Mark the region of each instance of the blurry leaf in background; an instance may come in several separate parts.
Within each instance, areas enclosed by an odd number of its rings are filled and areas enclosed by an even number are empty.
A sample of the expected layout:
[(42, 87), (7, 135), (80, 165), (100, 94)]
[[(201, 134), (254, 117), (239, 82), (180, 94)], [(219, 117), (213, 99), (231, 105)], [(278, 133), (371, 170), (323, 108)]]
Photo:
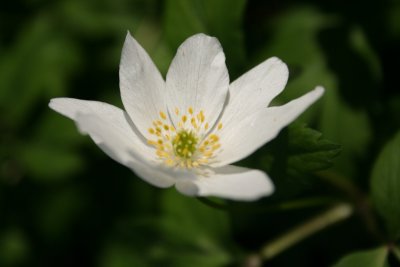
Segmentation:
[(187, 197), (182, 195), (173, 188), (160, 192), (161, 214), (151, 217), (132, 217), (132, 221), (119, 229), (121, 233), (112, 235), (113, 241), (109, 242), (100, 258), (101, 267), (149, 266), (164, 266), (185, 267), (189, 265), (195, 267), (210, 267), (225, 266), (234, 260), (230, 250), (233, 245), (230, 236), (230, 228), (228, 214), (223, 211), (216, 210), (207, 206), (196, 199)]
[(163, 215), (161, 223), (162, 235), (165, 240), (168, 250), (168, 254), (171, 258), (172, 266), (178, 266), (185, 267), (189, 261), (191, 266), (222, 266), (232, 261), (232, 256), (227, 252), (230, 242), (230, 229), (228, 215), (226, 212), (214, 209), (205, 205), (195, 198), (190, 198), (177, 193), (175, 189), (170, 189), (165, 192), (161, 200)]
[(343, 150), (341, 156), (339, 157), (335, 168), (346, 174), (349, 177), (354, 177), (357, 171), (354, 163), (357, 159), (361, 158), (366, 151), (371, 138), (371, 128), (368, 117), (366, 112), (362, 110), (356, 110), (345, 104), (339, 96), (337, 91), (333, 88), (327, 91), (323, 100), (322, 99), (323, 105), (320, 123), (320, 129), (324, 134), (329, 139), (339, 143), (343, 146)]
[(131, 247), (132, 246), (117, 243), (109, 242), (107, 247), (101, 257), (99, 265), (101, 267), (147, 267), (152, 265), (148, 263), (144, 255), (139, 253)]
[(392, 140), (387, 143), (379, 155), (373, 167), (371, 179), (371, 188), (373, 201), (378, 211), (385, 221), (391, 238), (394, 240), (400, 238), (400, 210), (399, 206), (400, 200), (400, 132), (398, 132)]
[[(145, 14), (146, 4), (141, 1), (129, 1), (130, 3), (129, 8), (127, 8), (128, 1), (121, 0), (113, 1), (92, 1), (94, 0), (84, 1), (71, 0), (67, 1), (61, 1), (58, 8), (61, 16), (65, 18), (63, 23), (68, 23), (68, 28), (72, 29), (80, 32), (88, 37), (102, 36), (111, 34), (118, 34), (136, 26)], [(152, 5), (154, 1), (148, 1), (148, 5)], [(138, 12), (140, 10), (143, 12)]]
[(37, 230), (46, 241), (52, 244), (61, 244), (70, 238), (66, 233), (69, 233), (73, 232), (74, 226), (79, 220), (83, 210), (87, 207), (88, 199), (84, 191), (77, 187), (73, 186), (65, 186), (64, 186), (50, 190), (41, 196), (37, 196), (34, 207), (36, 214), (35, 221), (30, 223), (35, 226)]
[(386, 261), (387, 253), (388, 252), (386, 247), (382, 247), (375, 249), (366, 251), (358, 252), (353, 253), (348, 255), (343, 258), (336, 264), (333, 267), (370, 267), (387, 267), (389, 266)]
[(383, 72), (381, 64), (377, 55), (369, 43), (363, 31), (360, 27), (355, 27), (350, 30), (349, 43), (354, 52), (358, 54), (364, 61), (366, 66), (370, 69), (369, 71), (373, 76), (373, 80), (381, 80), (383, 76)]
[(340, 97), (338, 87), (338, 77), (328, 68), (324, 52), (318, 41), (318, 35), (325, 29), (340, 24), (340, 19), (336, 17), (322, 13), (315, 9), (308, 7), (291, 8), (281, 16), (273, 20), (267, 26), (272, 29), (273, 36), (257, 54), (255, 58), (277, 56), (287, 63), (290, 71), (288, 85), (280, 96), (274, 101), (286, 102), (303, 94), (319, 84), (326, 88), (326, 92), (316, 106), (300, 117), (308, 122), (318, 114), (314, 112), (319, 109), (319, 129), (326, 138), (343, 146), (343, 150), (334, 167), (350, 176), (356, 171), (353, 160), (361, 156), (365, 150), (370, 139), (370, 127), (366, 112), (362, 110), (354, 110)]
[(28, 242), (27, 238), (21, 229), (14, 228), (16, 229), (4, 229), (0, 234), (0, 265), (5, 267), (12, 266), (19, 266), (23, 263), (27, 261), (30, 251)]
[(72, 73), (78, 70), (80, 56), (76, 46), (61, 34), (55, 30), (54, 25), (46, 16), (36, 18), (32, 23), (27, 25), (18, 37), (17, 45), (8, 49), (1, 54), (0, 67), (0, 104), (1, 112), (7, 112), (6, 123), (14, 128), (24, 123), (31, 110), (39, 99), (48, 98), (55, 95), (64, 95), (68, 86), (65, 81), (69, 78)]
[(231, 80), (239, 75), (245, 59), (244, 48), (244, 40), (242, 26), (242, 20), (244, 9), (246, 4), (246, 0), (195, 0), (191, 1), (181, 0), (167, 0), (165, 10), (165, 32), (167, 40), (173, 49), (177, 49), (180, 44), (187, 38), (192, 35), (199, 33), (204, 33), (218, 38), (221, 43), (226, 55), (226, 63), (230, 74)]

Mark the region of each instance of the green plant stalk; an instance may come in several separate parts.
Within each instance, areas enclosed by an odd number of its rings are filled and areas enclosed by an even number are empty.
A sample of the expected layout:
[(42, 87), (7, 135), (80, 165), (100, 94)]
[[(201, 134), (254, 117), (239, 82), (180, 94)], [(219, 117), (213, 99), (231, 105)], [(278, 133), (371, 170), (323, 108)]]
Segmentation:
[(338, 189), (346, 194), (350, 200), (354, 203), (354, 208), (356, 209), (363, 220), (367, 229), (371, 234), (375, 238), (381, 242), (385, 242), (384, 236), (379, 229), (377, 225), (376, 219), (372, 208), (368, 198), (356, 185), (352, 183), (350, 179), (344, 177), (334, 172), (323, 171), (317, 173), (317, 177), (318, 176)]
[(262, 260), (268, 260), (276, 256), (285, 250), (294, 245), (300, 241), (329, 226), (333, 224), (343, 220), (349, 217), (353, 214), (353, 208), (348, 204), (344, 203), (337, 205), (325, 212), (298, 226), (291, 230), (274, 240), (267, 244), (260, 250), (259, 255)]
[(393, 254), (397, 259), (400, 263), (400, 248), (396, 246), (393, 246), (391, 249), (391, 250)]

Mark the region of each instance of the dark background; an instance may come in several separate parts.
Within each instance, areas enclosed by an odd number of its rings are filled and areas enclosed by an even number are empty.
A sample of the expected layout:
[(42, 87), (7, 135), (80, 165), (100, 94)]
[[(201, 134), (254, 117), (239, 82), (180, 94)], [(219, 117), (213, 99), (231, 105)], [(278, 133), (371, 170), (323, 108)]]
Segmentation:
[[(86, 137), (80, 135), (72, 122), (49, 109), (47, 105), (51, 98), (62, 96), (103, 101), (122, 107), (118, 89), (118, 68), (121, 49), (127, 30), (141, 43), (164, 75), (179, 44), (192, 34), (202, 32), (217, 37), (224, 47), (231, 81), (269, 57), (278, 56), (289, 65), (290, 73), (288, 87), (275, 103), (283, 103), (301, 95), (320, 84), (327, 88), (325, 96), (298, 120), (321, 132), (324, 138), (342, 147), (329, 172), (350, 182), (363, 197), (368, 198), (370, 173), (373, 163), (382, 147), (400, 127), (400, 98), (398, 78), (400, 55), (400, 1), (343, 1), (169, 0), (165, 1), (95, 0), (63, 0), (59, 1), (28, 0), (3, 2), (0, 9), (0, 266), (91, 266), (112, 267), (145, 266), (240, 266), (249, 253), (256, 251), (265, 243), (325, 209), (323, 203), (295, 209), (276, 208), (258, 212), (264, 207), (304, 198), (326, 198), (342, 201), (353, 201), (346, 190), (287, 161), (293, 152), (287, 140), (292, 130), (285, 129), (276, 139), (239, 164), (267, 171), (278, 186), (275, 196), (253, 203), (223, 202), (230, 208), (225, 211), (212, 208), (196, 199), (182, 196), (173, 189), (162, 190), (149, 185), (107, 157)], [(365, 218), (358, 209), (353, 217), (312, 236), (267, 262), (264, 266), (330, 266), (347, 253), (377, 246), (383, 241), (367, 228)], [(379, 228), (382, 224), (372, 211)], [(282, 155), (282, 148), (289, 148)]]

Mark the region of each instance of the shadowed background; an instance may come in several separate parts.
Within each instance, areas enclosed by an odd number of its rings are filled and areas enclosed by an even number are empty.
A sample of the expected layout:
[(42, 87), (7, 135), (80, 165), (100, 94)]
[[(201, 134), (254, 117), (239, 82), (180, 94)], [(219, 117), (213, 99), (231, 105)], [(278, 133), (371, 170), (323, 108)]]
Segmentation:
[[(342, 192), (311, 173), (328, 167), (355, 183), (360, 191), (368, 192), (368, 179), (372, 164), (381, 147), (400, 127), (400, 99), (397, 64), (400, 60), (400, 1), (342, 1), (168, 0), (164, 1), (126, 0), (64, 0), (58, 1), (26, 0), (3, 3), (0, 12), (0, 266), (94, 266), (109, 267), (154, 266), (239, 266), (248, 253), (259, 249), (264, 243), (323, 209), (323, 203), (297, 209), (276, 208), (258, 212), (260, 208), (305, 197), (346, 199)], [(320, 84), (327, 88), (325, 96), (299, 119), (293, 128), (284, 130), (276, 139), (239, 164), (267, 171), (278, 187), (275, 195), (255, 203), (226, 203), (230, 208), (226, 211), (212, 208), (196, 199), (182, 196), (173, 189), (163, 190), (152, 187), (135, 176), (131, 171), (108, 158), (86, 137), (79, 135), (73, 122), (50, 110), (47, 105), (51, 98), (62, 96), (103, 101), (122, 107), (118, 85), (118, 69), (121, 49), (127, 30), (141, 43), (164, 75), (180, 43), (193, 34), (201, 32), (217, 37), (223, 45), (231, 81), (271, 56), (278, 56), (289, 65), (290, 74), (288, 86), (275, 102), (279, 104), (299, 96)], [(330, 266), (349, 251), (368, 248), (377, 244), (358, 215), (349, 220), (334, 226), (304, 241), (268, 262), (265, 266)], [(319, 133), (302, 129), (301, 121), (321, 132), (327, 141), (315, 149), (289, 138), (298, 131), (311, 140), (320, 138)], [(318, 159), (320, 151), (330, 150), (333, 161)], [(316, 166), (303, 165), (310, 157), (318, 161)]]

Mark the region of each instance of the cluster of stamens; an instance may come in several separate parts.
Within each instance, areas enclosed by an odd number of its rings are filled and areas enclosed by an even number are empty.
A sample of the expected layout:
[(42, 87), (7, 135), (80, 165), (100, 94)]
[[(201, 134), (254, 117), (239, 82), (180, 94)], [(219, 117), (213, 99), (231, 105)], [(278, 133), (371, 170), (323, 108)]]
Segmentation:
[[(148, 143), (156, 148), (156, 154), (158, 158), (168, 166), (186, 168), (193, 168), (208, 164), (211, 160), (215, 158), (215, 153), (221, 148), (218, 135), (214, 133), (208, 134), (210, 126), (206, 119), (203, 111), (195, 113), (192, 107), (189, 107), (187, 111), (182, 113), (178, 108), (175, 108), (174, 113), (169, 115), (179, 117), (178, 125), (173, 125), (167, 114), (160, 110), (159, 114), (160, 118), (152, 122), (152, 127), (147, 130), (152, 137), (148, 139)], [(219, 123), (216, 127), (217, 131), (221, 130), (223, 124)]]

